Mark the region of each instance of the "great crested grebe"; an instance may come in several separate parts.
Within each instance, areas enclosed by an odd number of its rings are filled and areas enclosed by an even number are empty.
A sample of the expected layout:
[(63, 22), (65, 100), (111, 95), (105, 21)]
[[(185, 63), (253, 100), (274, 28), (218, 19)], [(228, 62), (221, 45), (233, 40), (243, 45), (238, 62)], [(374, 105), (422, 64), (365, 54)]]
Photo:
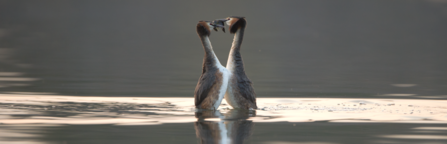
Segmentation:
[(257, 109), (256, 100), (256, 95), (254, 90), (252, 86), (252, 83), (246, 75), (245, 72), (242, 57), (240, 51), (246, 25), (246, 21), (244, 17), (239, 17), (233, 16), (226, 19), (226, 24), (229, 25), (229, 30), (231, 34), (235, 34), (227, 63), (226, 69), (230, 72), (230, 76), (227, 90), (225, 95), (225, 99), (233, 108), (240, 109)]
[(216, 27), (224, 27), (221, 25), (215, 25), (208, 21), (199, 21), (196, 28), (197, 33), (202, 43), (205, 52), (203, 61), (202, 70), (202, 74), (200, 77), (196, 86), (194, 95), (195, 101), (195, 107), (199, 109), (209, 109), (216, 110), (219, 106), (227, 90), (230, 73), (224, 66), (222, 66), (214, 52), (210, 42), (209, 37), (211, 29), (217, 30)]

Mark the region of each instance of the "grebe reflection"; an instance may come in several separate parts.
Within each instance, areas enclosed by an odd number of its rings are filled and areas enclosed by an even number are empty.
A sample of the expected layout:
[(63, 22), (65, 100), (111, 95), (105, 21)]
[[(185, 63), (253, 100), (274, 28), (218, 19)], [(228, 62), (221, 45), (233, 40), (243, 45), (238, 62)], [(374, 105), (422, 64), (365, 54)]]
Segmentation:
[[(248, 110), (237, 109), (233, 109), (223, 114), (218, 111), (211, 111), (209, 110), (196, 112), (195, 115), (198, 120), (194, 124), (195, 129), (197, 138), (199, 138), (201, 144), (240, 144), (252, 134), (253, 122), (246, 119), (256, 116), (256, 111)], [(221, 121), (206, 121), (211, 118), (212, 119), (219, 118)]]

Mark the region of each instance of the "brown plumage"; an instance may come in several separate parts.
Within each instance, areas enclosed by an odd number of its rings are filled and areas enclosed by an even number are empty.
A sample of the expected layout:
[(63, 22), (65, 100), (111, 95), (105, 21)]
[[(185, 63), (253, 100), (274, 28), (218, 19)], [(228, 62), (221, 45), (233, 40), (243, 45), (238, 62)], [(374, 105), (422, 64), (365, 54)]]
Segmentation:
[(218, 100), (220, 91), (220, 87), (222, 86), (222, 73), (220, 72), (215, 72), (215, 76), (209, 76), (206, 74), (202, 74), (198, 83), (196, 87), (195, 93), (196, 103), (196, 108), (205, 109), (212, 109), (214, 104)]

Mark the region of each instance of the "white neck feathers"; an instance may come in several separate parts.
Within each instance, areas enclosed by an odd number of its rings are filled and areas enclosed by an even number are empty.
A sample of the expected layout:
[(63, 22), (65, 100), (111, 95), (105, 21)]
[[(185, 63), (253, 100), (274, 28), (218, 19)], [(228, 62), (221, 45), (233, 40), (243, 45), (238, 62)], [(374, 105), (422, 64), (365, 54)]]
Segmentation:
[(209, 50), (209, 54), (212, 55), (212, 56), (215, 60), (216, 63), (214, 64), (217, 66), (221, 66), (221, 64), (214, 52), (210, 41), (208, 36), (205, 36), (203, 39), (203, 43), (205, 48)]

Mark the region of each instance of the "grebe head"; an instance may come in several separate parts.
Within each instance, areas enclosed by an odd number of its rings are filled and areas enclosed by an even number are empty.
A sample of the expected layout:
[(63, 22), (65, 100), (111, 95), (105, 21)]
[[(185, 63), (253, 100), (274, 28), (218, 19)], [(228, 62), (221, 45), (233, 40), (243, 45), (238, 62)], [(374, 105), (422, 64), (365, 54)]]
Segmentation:
[(245, 17), (233, 16), (231, 16), (227, 18), (226, 24), (229, 25), (230, 33), (234, 34), (235, 33), (241, 28), (246, 26), (246, 22)]
[(209, 36), (210, 34), (211, 28), (213, 28), (215, 27), (210, 24), (212, 22), (208, 21), (199, 21), (196, 27), (197, 31), (198, 34), (204, 36)]

